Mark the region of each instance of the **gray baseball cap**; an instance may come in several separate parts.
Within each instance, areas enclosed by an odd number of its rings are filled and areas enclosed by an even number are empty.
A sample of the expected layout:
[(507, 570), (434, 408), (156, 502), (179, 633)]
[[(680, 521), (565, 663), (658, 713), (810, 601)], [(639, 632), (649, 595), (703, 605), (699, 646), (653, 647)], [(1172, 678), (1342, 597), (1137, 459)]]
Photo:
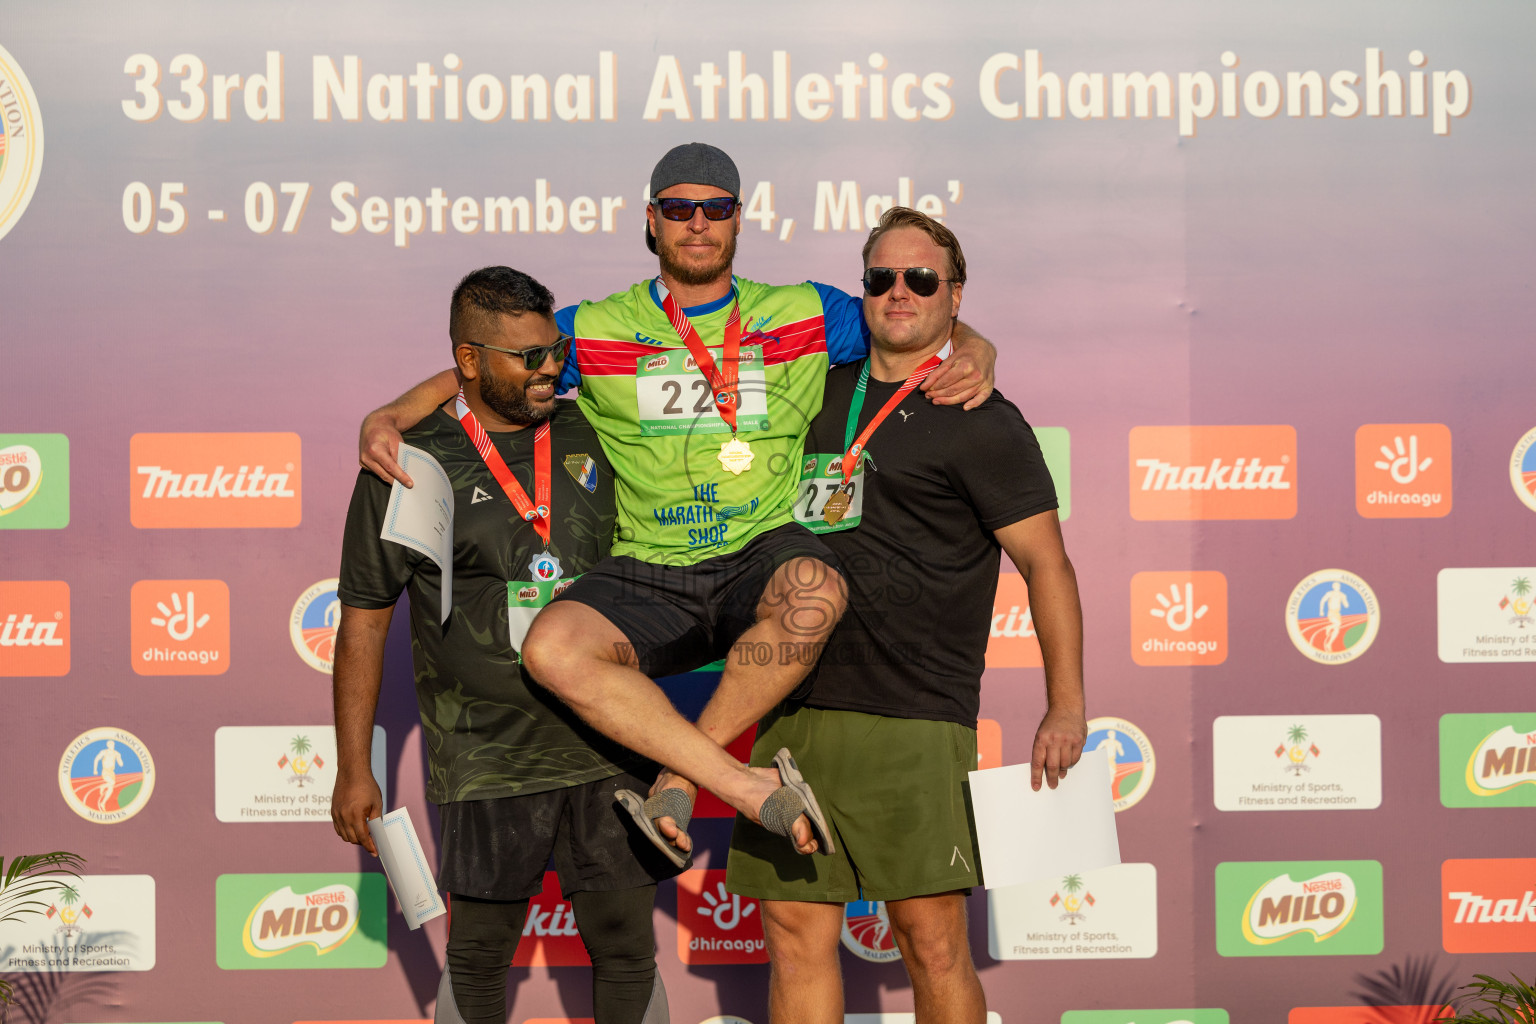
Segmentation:
[[(654, 198), (661, 191), (679, 184), (698, 184), (720, 188), (736, 198), (740, 197), (740, 176), (734, 161), (722, 150), (704, 143), (694, 142), (677, 146), (664, 155), (654, 168), (650, 181), (650, 195)], [(654, 254), (657, 250), (648, 219), (644, 228), (647, 247)]]

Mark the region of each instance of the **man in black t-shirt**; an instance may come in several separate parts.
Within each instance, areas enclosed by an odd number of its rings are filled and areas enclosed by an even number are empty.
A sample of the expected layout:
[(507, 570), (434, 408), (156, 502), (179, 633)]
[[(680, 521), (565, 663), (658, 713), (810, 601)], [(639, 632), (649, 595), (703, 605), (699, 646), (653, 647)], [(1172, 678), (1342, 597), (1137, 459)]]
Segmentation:
[[(643, 1024), (666, 1020), (666, 1002), (656, 970), (652, 918), (656, 880), (676, 874), (669, 861), (627, 827), (614, 798), (617, 789), (646, 790), (656, 770), (582, 724), (565, 706), (522, 674), (520, 647), (536, 612), (558, 592), (608, 554), (615, 526), (612, 471), (595, 432), (575, 404), (554, 398), (567, 343), (555, 327), (552, 294), (529, 276), (502, 266), (469, 274), (455, 290), (449, 319), (461, 394), (404, 435), (404, 442), (440, 467), (452, 489), (452, 590), (448, 619), (442, 622), (442, 573), (429, 555), (388, 537), (390, 488), (367, 471), (358, 475), (343, 542), (334, 689), (339, 768), (331, 812), (339, 836), (376, 852), (365, 823), (382, 814), (381, 795), (370, 771), (371, 732), (381, 684), (385, 641), (395, 603), (409, 591), (415, 682), (428, 764), (427, 798), (440, 805), (443, 835), (439, 885), (450, 894), (451, 924), (436, 1019), (441, 1024), (504, 1024), (506, 975), (551, 854), (593, 964), (594, 1015), (601, 1024)], [(436, 473), (423, 461), (418, 476)]]
[(794, 859), (747, 827), (734, 830), (726, 884), (733, 892), (760, 899), (771, 965), (770, 1018), (802, 1024), (843, 1020), (838, 951), (846, 901), (885, 901), (893, 935), (912, 980), (917, 1021), (981, 1024), (986, 1002), (970, 956), (964, 901), (979, 875), (962, 785), (977, 763), (975, 733), (1000, 551), (1006, 551), (1025, 579), (1044, 661), (1048, 707), (1032, 750), (1033, 785), (1052, 785), (1078, 760), (1086, 734), (1081, 657), (1082, 622), (1075, 576), (1061, 540), (1055, 491), (1035, 437), (1017, 408), (996, 392), (970, 413), (921, 401), (910, 389), (946, 351), (965, 279), (964, 258), (953, 232), (922, 214), (898, 207), (884, 215), (864, 247), (865, 315), (874, 341), (867, 363), (832, 370), (824, 403), (809, 432), (795, 516), (822, 536), (847, 570), (849, 608), (829, 641), (811, 682), (762, 721), (751, 764), (762, 766), (779, 746), (794, 749), (838, 842), (836, 856)]

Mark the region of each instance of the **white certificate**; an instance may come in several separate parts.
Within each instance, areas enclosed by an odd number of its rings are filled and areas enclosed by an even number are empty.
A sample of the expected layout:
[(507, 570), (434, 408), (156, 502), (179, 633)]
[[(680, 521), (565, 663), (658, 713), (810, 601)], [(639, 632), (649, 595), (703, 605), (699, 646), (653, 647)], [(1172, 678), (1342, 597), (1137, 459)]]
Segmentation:
[(446, 622), (451, 609), (454, 500), (452, 486), (446, 473), (438, 462), (425, 452), (402, 442), (397, 458), (401, 467), (414, 481), (413, 488), (407, 488), (397, 480), (393, 482), (380, 538), (415, 550), (427, 556), (439, 567), (441, 575), (441, 607), (440, 622)]
[(1120, 858), (1108, 759), (1090, 754), (1081, 758), (1054, 790), (1043, 784), (1038, 792), (1031, 789), (1029, 763), (969, 772), (984, 887), (991, 890), (1121, 863)]
[(378, 819), (370, 819), (367, 824), (386, 874), (410, 929), (415, 931), (425, 922), (446, 913), (446, 907), (438, 891), (407, 808), (400, 807)]

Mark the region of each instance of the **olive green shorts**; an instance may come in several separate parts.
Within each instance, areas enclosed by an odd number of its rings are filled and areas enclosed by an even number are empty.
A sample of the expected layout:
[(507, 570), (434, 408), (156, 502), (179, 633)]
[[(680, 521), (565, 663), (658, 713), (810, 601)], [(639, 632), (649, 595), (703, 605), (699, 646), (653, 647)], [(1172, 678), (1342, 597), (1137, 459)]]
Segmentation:
[(836, 854), (799, 855), (789, 840), (737, 816), (728, 860), (727, 886), (730, 891), (758, 899), (823, 902), (886, 901), (963, 889), (979, 884), (974, 838), (964, 784), (977, 763), (976, 730), (955, 723), (887, 717), (850, 711), (797, 707), (787, 711), (782, 706), (764, 720), (752, 752), (751, 765), (769, 765), (776, 750), (787, 746), (814, 793), (837, 842)]

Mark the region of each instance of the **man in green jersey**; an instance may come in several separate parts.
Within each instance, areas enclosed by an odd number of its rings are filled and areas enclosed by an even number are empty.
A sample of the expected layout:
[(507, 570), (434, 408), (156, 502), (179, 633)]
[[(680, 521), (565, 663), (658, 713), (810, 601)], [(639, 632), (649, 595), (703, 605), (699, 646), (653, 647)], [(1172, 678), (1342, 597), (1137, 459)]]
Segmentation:
[(369, 473), (359, 473), (347, 520), (338, 590), (341, 606), (333, 681), (339, 765), (331, 812), (338, 835), (377, 853), (366, 823), (382, 814), (380, 791), (370, 771), (371, 739), (390, 621), (400, 593), (409, 590), (416, 689), (429, 770), (427, 796), (440, 807), (443, 834), (438, 882), (450, 895), (451, 920), (436, 1019), (440, 1024), (505, 1024), (507, 973), (551, 855), (593, 965), (594, 1018), (602, 1024), (650, 1024), (666, 1020), (666, 1002), (656, 970), (652, 918), (656, 880), (676, 874), (673, 866), (630, 828), (615, 804), (615, 792), (649, 785), (636, 756), (579, 722), (569, 709), (518, 671), (528, 623), (551, 596), (608, 555), (614, 528), (613, 473), (591, 426), (575, 403), (554, 398), (568, 340), (555, 327), (551, 292), (524, 273), (492, 266), (467, 275), (454, 292), (449, 328), (462, 391), (404, 435), (412, 465), (443, 480), (452, 489), (452, 605), (442, 616), (444, 572), (410, 541), (427, 532), (401, 530), (389, 488)]
[[(830, 838), (815, 826), (820, 812), (787, 752), (772, 768), (748, 769), (723, 748), (801, 683), (844, 608), (844, 586), (834, 555), (791, 517), (806, 430), (820, 406), (828, 365), (863, 357), (869, 345), (857, 299), (823, 285), (768, 286), (731, 275), (741, 218), (739, 174), (729, 155), (695, 142), (671, 150), (652, 172), (645, 238), (660, 263), (660, 275), (603, 300), (561, 310), (556, 319), (575, 342), (561, 385), (580, 385), (579, 402), (600, 435), (618, 476), (618, 530), (614, 556), (553, 602), (531, 629), (524, 655), (532, 674), (600, 732), (669, 768), (642, 807), (631, 801), (638, 825), (681, 864), (692, 847), (685, 830), (697, 782), (753, 821), (793, 838), (796, 850), (809, 854)], [(448, 387), (440, 375), (364, 422), (364, 465), (394, 477), (392, 428), (415, 421)], [(961, 354), (937, 372), (928, 393), (936, 402), (980, 401), (989, 389), (990, 345), (962, 331)], [(694, 727), (679, 716), (652, 678), (684, 671), (726, 657), (721, 683)]]

